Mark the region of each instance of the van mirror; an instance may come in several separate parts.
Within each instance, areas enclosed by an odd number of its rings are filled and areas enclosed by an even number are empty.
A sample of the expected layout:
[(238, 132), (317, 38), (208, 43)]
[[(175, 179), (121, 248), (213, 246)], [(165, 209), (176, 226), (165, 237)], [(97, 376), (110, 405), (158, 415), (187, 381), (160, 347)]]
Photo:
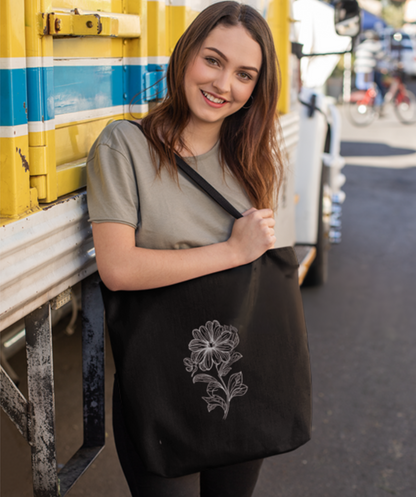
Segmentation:
[(360, 10), (357, 0), (340, 0), (335, 2), (334, 9), (335, 7), (334, 17), (335, 29), (338, 35), (354, 37), (358, 35), (360, 32), (361, 27)]

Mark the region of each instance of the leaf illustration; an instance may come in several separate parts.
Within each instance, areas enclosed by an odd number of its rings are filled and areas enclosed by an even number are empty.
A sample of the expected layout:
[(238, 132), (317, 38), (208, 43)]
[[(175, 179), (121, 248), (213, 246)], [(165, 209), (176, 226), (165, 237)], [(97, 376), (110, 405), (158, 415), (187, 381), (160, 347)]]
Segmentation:
[(199, 374), (193, 377), (193, 383), (200, 382), (209, 383), (213, 382), (218, 384), (220, 387), (220, 385), (216, 379), (210, 375), (204, 374)]
[(227, 409), (227, 406), (225, 401), (221, 397), (217, 395), (213, 395), (213, 396), (206, 397), (202, 397), (207, 403), (207, 408), (209, 413), (217, 407), (221, 407), (224, 411), (224, 413)]
[(229, 362), (228, 360), (228, 365), (230, 366), (236, 362), (243, 357), (241, 353), (237, 352), (234, 352), (231, 356)]
[(218, 371), (219, 376), (225, 376), (231, 371), (231, 367), (229, 367), (229, 361), (227, 362), (222, 363)]
[(194, 369), (194, 365), (191, 360), (192, 359), (186, 358), (183, 361), (187, 372), (192, 372)]
[(230, 400), (234, 397), (242, 396), (246, 394), (248, 389), (248, 386), (246, 385), (241, 385), (241, 386), (234, 389), (230, 395)]
[(243, 376), (242, 372), (238, 372), (240, 373), (234, 373), (234, 374), (230, 376), (228, 384), (228, 389), (231, 395), (235, 388), (237, 388), (243, 384)]
[(220, 368), (219, 373), (220, 376), (226, 376), (228, 375), (232, 368), (230, 367), (223, 367), (225, 368)]
[(224, 390), (224, 388), (221, 384), (216, 381), (208, 384), (207, 388), (207, 392), (209, 396), (214, 396), (216, 390), (220, 389)]

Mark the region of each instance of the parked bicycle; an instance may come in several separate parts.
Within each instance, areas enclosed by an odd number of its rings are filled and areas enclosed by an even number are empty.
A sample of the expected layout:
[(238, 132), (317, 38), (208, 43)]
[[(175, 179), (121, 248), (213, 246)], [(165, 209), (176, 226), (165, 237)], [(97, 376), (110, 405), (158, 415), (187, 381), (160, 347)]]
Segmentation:
[(382, 106), (376, 106), (376, 100), (379, 90), (375, 84), (366, 90), (358, 90), (351, 93), (350, 101), (348, 103), (348, 115), (352, 123), (357, 126), (366, 126), (370, 124), (379, 116), (381, 109), (386, 105), (392, 103), (396, 115), (400, 122), (404, 124), (411, 124), (416, 122), (416, 97), (404, 84), (401, 72), (397, 71), (391, 77), (392, 80), (388, 90), (384, 97)]

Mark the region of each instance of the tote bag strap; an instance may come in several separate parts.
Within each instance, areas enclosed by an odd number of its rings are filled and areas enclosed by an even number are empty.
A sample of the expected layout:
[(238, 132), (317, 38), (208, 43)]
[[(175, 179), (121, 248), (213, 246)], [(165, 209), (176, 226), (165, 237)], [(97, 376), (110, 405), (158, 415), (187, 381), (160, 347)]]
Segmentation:
[[(180, 157), (175, 153), (175, 158), (177, 166), (182, 170), (188, 180), (194, 183), (198, 186), (209, 196), (216, 202), (228, 213), (232, 216), (237, 219), (243, 217), (242, 214), (209, 183)], [(140, 124), (134, 121), (127, 121), (135, 125), (143, 132), (143, 129)]]

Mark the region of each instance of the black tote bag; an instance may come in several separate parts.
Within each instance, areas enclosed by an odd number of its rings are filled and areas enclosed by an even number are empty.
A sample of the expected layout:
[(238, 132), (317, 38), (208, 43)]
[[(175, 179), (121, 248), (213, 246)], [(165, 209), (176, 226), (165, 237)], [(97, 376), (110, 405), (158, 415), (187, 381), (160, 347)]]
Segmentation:
[[(148, 471), (167, 477), (176, 477), (210, 468), (258, 459), (293, 450), (310, 440), (311, 420), (311, 381), (307, 335), (298, 280), (298, 262), (291, 246), (269, 250), (252, 263), (169, 286), (150, 290), (113, 292), (101, 284), (107, 322), (120, 389), (124, 416), (130, 436)], [(177, 156), (177, 165), (234, 217), (242, 217), (224, 198), (183, 161)]]

